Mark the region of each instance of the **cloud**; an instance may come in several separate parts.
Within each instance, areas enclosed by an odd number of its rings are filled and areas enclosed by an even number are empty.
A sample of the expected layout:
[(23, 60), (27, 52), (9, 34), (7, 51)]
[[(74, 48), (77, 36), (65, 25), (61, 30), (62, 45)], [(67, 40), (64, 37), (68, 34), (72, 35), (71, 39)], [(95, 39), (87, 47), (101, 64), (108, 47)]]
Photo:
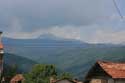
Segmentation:
[(27, 39), (28, 38), (37, 38), (42, 35), (47, 34), (52, 34), (58, 37), (70, 39), (81, 39), (79, 38), (80, 36), (80, 28), (77, 29), (76, 27), (70, 26), (58, 27), (60, 26), (53, 26), (55, 27), (48, 28), (44, 29), (46, 28), (43, 28), (36, 30), (32, 32), (20, 32), (10, 33), (6, 33), (4, 34), (6, 37), (15, 38)]
[(88, 25), (92, 24), (96, 22), (96, 20), (100, 19), (102, 17), (108, 16), (112, 14), (113, 11), (114, 13), (114, 8), (112, 2), (108, 0), (79, 0), (75, 1), (69, 0), (32, 0), (24, 0), (18, 1), (14, 0), (8, 1), (10, 0), (3, 0), (5, 1), (0, 1), (1, 4), (0, 8), (2, 13), (4, 14), (0, 15), (1, 19), (3, 16), (7, 26), (9, 22), (13, 20), (13, 17), (17, 17), (21, 23), (22, 27), (23, 30), (29, 32), (27, 31), (32, 31), (36, 29), (43, 28), (49, 28), (53, 26), (62, 26), (73, 25), (75, 26)]
[(61, 27), (57, 26), (45, 29), (43, 28), (40, 29), (32, 32), (22, 32), (10, 33), (6, 33), (5, 36), (12, 38), (22, 39), (37, 38), (42, 35), (47, 34), (51, 34), (56, 36), (57, 37), (65, 38), (70, 39), (74, 39), (79, 40), (84, 42), (93, 43), (111, 43), (118, 44), (124, 42), (125, 42), (125, 36), (124, 38), (125, 32), (124, 30), (122, 30), (118, 31), (114, 30), (113, 31), (111, 27), (107, 28), (99, 28), (103, 26), (98, 25), (92, 25), (90, 26), (81, 26), (77, 27), (71, 26), (67, 26)]
[(112, 31), (106, 31), (98, 30), (98, 32), (97, 30), (95, 34), (92, 38), (92, 40), (90, 40), (90, 42), (95, 43), (112, 43), (117, 44), (125, 42), (125, 36), (124, 38), (125, 32), (125, 31), (114, 32)]
[[(17, 0), (1, 0), (0, 3), (0, 30), (4, 31), (4, 36), (14, 38), (36, 38), (43, 34), (49, 33), (57, 36), (60, 37), (72, 39), (78, 39), (82, 41), (93, 42), (110, 42), (114, 43), (122, 41), (124, 41), (124, 38), (119, 38), (118, 36), (122, 37), (124, 33), (125, 29), (124, 28), (125, 24), (125, 20), (120, 18), (112, 2), (112, 0)], [(105, 32), (106, 33), (108, 34), (106, 36)], [(111, 35), (115, 34), (115, 36)]]

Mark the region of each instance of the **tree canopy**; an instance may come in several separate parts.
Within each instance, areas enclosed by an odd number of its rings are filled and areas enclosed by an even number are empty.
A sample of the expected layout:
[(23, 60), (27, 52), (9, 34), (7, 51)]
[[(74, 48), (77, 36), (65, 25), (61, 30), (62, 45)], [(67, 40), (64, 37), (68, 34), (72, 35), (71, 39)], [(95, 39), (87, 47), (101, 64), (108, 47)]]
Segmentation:
[(29, 73), (24, 75), (26, 80), (25, 79), (25, 83), (49, 83), (49, 78), (52, 76), (57, 75), (57, 73), (56, 69), (54, 65), (46, 65), (42, 64), (39, 64), (35, 65), (32, 69), (30, 73), (29, 71)]

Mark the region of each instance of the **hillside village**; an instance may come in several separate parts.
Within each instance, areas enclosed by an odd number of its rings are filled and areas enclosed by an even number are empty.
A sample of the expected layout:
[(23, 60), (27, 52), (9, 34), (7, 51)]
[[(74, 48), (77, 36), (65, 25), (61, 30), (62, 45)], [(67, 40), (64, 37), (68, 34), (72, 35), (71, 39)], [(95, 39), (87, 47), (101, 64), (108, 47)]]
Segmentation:
[[(57, 74), (52, 73), (54, 74), (49, 75), (48, 82), (51, 83), (125, 83), (125, 63), (107, 62), (109, 61), (97, 61), (91, 68), (89, 71), (82, 80), (81, 80), (74, 78), (70, 78), (66, 77), (62, 78), (57, 78), (54, 76), (52, 76)], [(11, 78), (9, 81), (9, 82), (6, 81), (7, 78), (4, 75), (5, 72), (6, 74), (6, 71), (4, 71), (4, 47), (1, 41), (1, 38), (2, 32), (0, 32), (0, 75), (1, 83), (26, 83), (28, 83), (24, 81), (27, 80), (24, 75), (25, 74), (17, 73), (12, 77)], [(54, 67), (52, 66), (50, 65), (50, 67)], [(35, 79), (38, 77), (33, 78)], [(47, 67), (46, 65), (45, 67)], [(55, 73), (55, 70), (54, 71)]]

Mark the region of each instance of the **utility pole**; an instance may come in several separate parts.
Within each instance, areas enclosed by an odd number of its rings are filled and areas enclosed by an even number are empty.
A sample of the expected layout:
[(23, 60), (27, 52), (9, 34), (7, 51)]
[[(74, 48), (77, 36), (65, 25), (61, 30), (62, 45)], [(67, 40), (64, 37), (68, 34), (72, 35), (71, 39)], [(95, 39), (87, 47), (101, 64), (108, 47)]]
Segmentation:
[(2, 33), (1, 31), (0, 34), (0, 83), (2, 81), (3, 75), (3, 59), (4, 53), (2, 41), (2, 35), (1, 37)]
[(122, 14), (118, 6), (117, 5), (116, 1), (114, 0), (113, 1), (113, 3), (118, 13), (122, 20), (124, 17), (123, 18)]

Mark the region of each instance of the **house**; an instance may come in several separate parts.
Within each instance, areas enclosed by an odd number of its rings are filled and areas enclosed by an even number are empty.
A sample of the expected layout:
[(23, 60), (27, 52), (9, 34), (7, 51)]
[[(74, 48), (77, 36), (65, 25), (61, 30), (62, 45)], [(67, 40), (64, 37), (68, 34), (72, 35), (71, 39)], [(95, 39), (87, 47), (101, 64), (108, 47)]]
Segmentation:
[(22, 74), (18, 74), (16, 75), (11, 79), (10, 83), (23, 83), (25, 79), (24, 78)]
[(60, 79), (62, 80), (58, 80), (52, 83), (77, 83), (73, 81), (68, 79)]
[(96, 62), (94, 66), (90, 69), (88, 73), (85, 77), (85, 83), (125, 83), (125, 63), (119, 63), (107, 62), (103, 61), (100, 61)]
[(50, 83), (82, 83), (84, 82), (77, 80), (79, 79), (74, 79), (74, 80), (66, 78), (61, 79), (57, 79), (54, 77), (50, 77)]
[(77, 80), (79, 79), (76, 79), (72, 80), (76, 83), (82, 83), (84, 82)]

